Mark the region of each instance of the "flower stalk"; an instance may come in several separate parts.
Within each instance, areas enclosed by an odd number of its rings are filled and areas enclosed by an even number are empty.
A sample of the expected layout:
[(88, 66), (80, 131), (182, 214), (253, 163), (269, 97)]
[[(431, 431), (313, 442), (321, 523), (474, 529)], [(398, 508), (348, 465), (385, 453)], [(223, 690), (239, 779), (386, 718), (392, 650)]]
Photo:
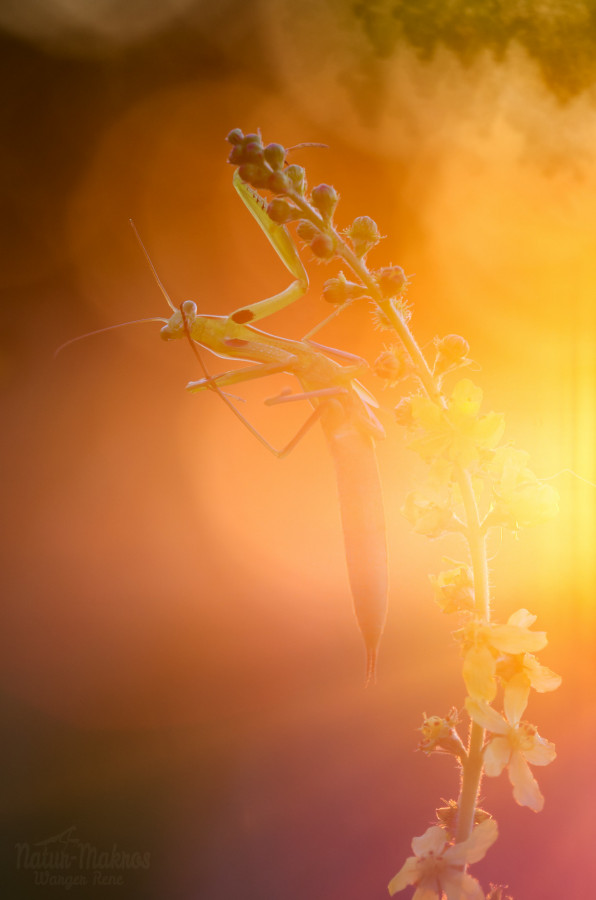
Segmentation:
[(400, 265), (369, 269), (366, 255), (381, 240), (377, 224), (367, 216), (360, 216), (343, 232), (333, 224), (339, 197), (334, 188), (322, 183), (308, 192), (304, 168), (286, 162), (287, 151), (279, 144), (262, 145), (260, 135), (245, 135), (237, 128), (227, 136), (233, 147), (228, 161), (238, 166), (239, 177), (254, 189), (269, 191), (273, 196), (266, 207), (271, 220), (283, 225), (297, 223), (296, 234), (321, 262), (338, 260), (349, 266), (355, 280), (348, 280), (343, 272), (326, 282), (323, 296), (339, 309), (364, 297), (374, 302), (373, 319), (393, 336), (371, 371), (388, 385), (414, 383), (414, 390), (402, 397), (395, 410), (396, 423), (407, 430), (408, 446), (428, 464), (428, 480), (406, 496), (402, 511), (417, 533), (433, 539), (452, 533), (463, 535), (469, 562), (459, 562), (431, 579), (442, 613), (457, 617), (460, 627), (453, 631), (463, 657), (462, 671), (469, 728), (466, 746), (458, 733), (459, 718), (455, 708), (445, 717), (425, 717), (420, 748), (427, 755), (438, 752), (451, 754), (460, 772), (459, 797), (437, 811), (438, 824), (412, 840), (413, 853), (388, 885), (392, 895), (412, 884), (426, 900), (491, 900), (502, 894), (499, 887), (485, 893), (466, 868), (480, 859), (498, 837), (495, 819), (477, 806), (482, 776), (495, 777), (507, 770), (516, 802), (537, 811), (544, 801), (529, 765), (546, 765), (555, 758), (554, 745), (539, 736), (536, 727), (522, 719), (532, 689), (542, 692), (557, 689), (561, 678), (537, 662), (533, 654), (546, 646), (546, 634), (531, 630), (536, 617), (524, 609), (517, 610), (502, 624), (492, 621), (487, 546), (489, 530), (506, 528), (517, 534), (521, 528), (540, 524), (557, 513), (557, 491), (537, 478), (528, 465), (528, 455), (503, 440), (505, 417), (493, 412), (481, 414), (482, 390), (466, 377), (448, 385), (452, 374), (470, 364), (468, 342), (457, 334), (435, 339), (435, 360), (427, 360), (410, 327), (411, 311), (405, 297), (409, 281)]

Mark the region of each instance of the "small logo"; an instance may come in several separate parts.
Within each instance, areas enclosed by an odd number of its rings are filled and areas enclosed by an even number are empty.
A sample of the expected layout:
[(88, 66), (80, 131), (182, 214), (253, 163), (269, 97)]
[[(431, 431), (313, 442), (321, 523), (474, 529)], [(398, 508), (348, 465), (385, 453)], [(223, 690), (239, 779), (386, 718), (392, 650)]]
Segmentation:
[(73, 825), (58, 833), (34, 843), (20, 842), (15, 844), (15, 868), (28, 876), (34, 885), (66, 888), (86, 886), (116, 887), (123, 886), (131, 873), (149, 869), (150, 863), (150, 851), (124, 849), (114, 842), (109, 846), (100, 846), (80, 838), (77, 834), (77, 828)]

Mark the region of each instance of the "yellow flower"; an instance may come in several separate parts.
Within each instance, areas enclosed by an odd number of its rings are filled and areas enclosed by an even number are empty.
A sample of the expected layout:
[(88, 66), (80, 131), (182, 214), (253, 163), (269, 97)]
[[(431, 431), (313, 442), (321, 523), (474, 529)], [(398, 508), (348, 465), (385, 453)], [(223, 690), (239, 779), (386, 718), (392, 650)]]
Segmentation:
[(472, 571), (468, 565), (460, 564), (454, 568), (440, 572), (438, 576), (429, 576), (435, 592), (435, 599), (443, 612), (448, 613), (474, 610), (474, 585)]
[(451, 511), (451, 499), (447, 496), (442, 496), (430, 488), (424, 490), (414, 491), (407, 493), (401, 512), (408, 520), (416, 533), (422, 534), (430, 538), (436, 538), (449, 531), (453, 531), (457, 523)]
[(489, 777), (498, 776), (507, 766), (510, 781), (513, 787), (514, 798), (517, 803), (538, 812), (543, 808), (544, 800), (537, 783), (530, 770), (529, 765), (547, 765), (556, 757), (555, 745), (540, 736), (534, 726), (520, 720), (525, 707), (521, 708), (516, 697), (513, 704), (505, 698), (505, 718), (484, 701), (467, 697), (466, 708), (472, 720), (495, 736), (487, 743), (484, 752), (484, 770)]
[(464, 868), (467, 864), (479, 861), (498, 837), (497, 825), (494, 819), (488, 819), (475, 827), (469, 839), (456, 844), (448, 844), (446, 831), (438, 826), (432, 826), (422, 835), (411, 840), (414, 856), (408, 857), (402, 868), (394, 877), (388, 885), (389, 894), (393, 895), (411, 885), (418, 885), (412, 900), (440, 900), (445, 894), (448, 900), (484, 900), (484, 893), (477, 880), (465, 872)]
[(513, 655), (541, 650), (547, 644), (546, 632), (534, 632), (529, 629), (537, 618), (523, 608), (510, 616), (506, 625), (491, 624), (474, 620), (455, 633), (462, 643), (464, 653), (463, 676), (470, 697), (491, 702), (497, 693), (497, 662), (499, 655), (505, 653)]
[(503, 416), (492, 412), (480, 417), (479, 412), (482, 399), (482, 390), (466, 378), (457, 382), (448, 401), (446, 410), (423, 395), (416, 395), (411, 398), (411, 408), (414, 425), (418, 427), (419, 435), (412, 440), (409, 446), (427, 460), (442, 457), (466, 467), (480, 458), (480, 451), (494, 448), (502, 437), (505, 425)]
[(557, 689), (561, 683), (561, 677), (545, 666), (541, 665), (533, 654), (527, 653), (507, 656), (497, 663), (497, 673), (504, 683), (505, 700), (511, 707), (520, 706), (525, 709), (531, 688), (540, 693), (549, 692)]
[(515, 530), (519, 528), (543, 523), (557, 515), (559, 495), (553, 487), (539, 480), (527, 464), (529, 456), (526, 452), (508, 446), (496, 449), (491, 465), (491, 471), (497, 479), (494, 486), (495, 502), (488, 520), (490, 524), (498, 524)]

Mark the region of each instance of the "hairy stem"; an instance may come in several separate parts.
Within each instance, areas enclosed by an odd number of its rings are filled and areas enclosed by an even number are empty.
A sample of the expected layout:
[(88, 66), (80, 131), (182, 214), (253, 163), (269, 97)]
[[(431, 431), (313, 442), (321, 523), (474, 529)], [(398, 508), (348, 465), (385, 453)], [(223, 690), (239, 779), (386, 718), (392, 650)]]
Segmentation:
[(477, 798), (481, 782), (483, 767), (483, 758), (482, 749), (484, 738), (484, 730), (476, 723), (472, 723), (470, 729), (468, 755), (463, 765), (460, 793), (458, 801), (458, 819), (455, 839), (457, 843), (464, 841), (471, 835), (474, 825)]
[[(426, 393), (431, 400), (445, 408), (446, 402), (423, 353), (403, 317), (389, 300), (382, 296), (377, 285), (362, 259), (356, 256), (333, 229), (338, 245), (338, 252), (364, 284), (381, 311), (391, 323), (414, 363), (417, 375)], [(488, 623), (490, 619), (490, 595), (485, 534), (482, 528), (471, 476), (468, 470), (459, 466), (455, 472), (466, 514), (466, 529), (473, 571), (476, 610), (483, 621)], [(483, 755), (484, 729), (472, 721), (470, 728), (467, 756), (462, 767), (462, 775), (458, 805), (459, 810), (455, 842), (462, 842), (471, 835), (474, 825), (477, 799), (483, 772)]]
[[(468, 540), (473, 570), (476, 611), (484, 622), (488, 623), (490, 618), (490, 594), (485, 534), (482, 529), (471, 477), (468, 471), (460, 468), (457, 476), (466, 512)], [(471, 722), (467, 758), (463, 766), (458, 805), (459, 809), (456, 836), (456, 842), (464, 841), (469, 837), (473, 829), (476, 804), (483, 771), (483, 756), (484, 730), (477, 723)]]

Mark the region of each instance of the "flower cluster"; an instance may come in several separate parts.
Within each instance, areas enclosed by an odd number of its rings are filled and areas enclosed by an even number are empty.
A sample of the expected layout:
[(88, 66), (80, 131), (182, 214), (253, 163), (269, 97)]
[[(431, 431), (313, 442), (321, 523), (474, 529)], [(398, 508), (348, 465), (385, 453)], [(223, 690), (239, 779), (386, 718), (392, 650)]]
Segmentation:
[[(449, 395), (439, 400), (417, 393), (401, 402), (396, 409), (396, 419), (409, 430), (409, 446), (431, 465), (428, 483), (455, 499), (454, 488), (461, 482), (461, 471), (466, 470), (472, 476), (476, 502), (486, 497), (485, 514), (480, 524), (484, 533), (492, 526), (504, 527), (516, 532), (521, 528), (546, 522), (558, 513), (558, 494), (552, 486), (538, 479), (528, 465), (528, 454), (508, 444), (500, 444), (505, 428), (504, 415), (493, 412), (480, 414), (483, 392), (468, 377), (456, 382)], [(405, 502), (404, 515), (412, 521), (412, 506), (426, 505), (427, 499), (424, 489)], [(415, 529), (432, 537), (438, 536), (436, 532), (429, 533), (412, 522)], [(451, 513), (457, 514), (457, 501), (450, 506)], [(443, 531), (451, 530), (446, 516)]]
[[(445, 376), (469, 362), (467, 341), (455, 334), (435, 341), (437, 352), (432, 372), (434, 391), (422, 390), (402, 399), (396, 409), (396, 421), (407, 429), (409, 445), (428, 465), (426, 482), (406, 496), (402, 511), (415, 531), (433, 539), (457, 531), (466, 539), (472, 564), (447, 560), (448, 566), (431, 580), (437, 602), (444, 613), (457, 616), (461, 623), (453, 633), (461, 649), (463, 679), (466, 689), (465, 709), (470, 721), (470, 742), (467, 750), (458, 732), (459, 717), (454, 709), (447, 717), (431, 716), (424, 719), (420, 749), (428, 755), (434, 752), (450, 753), (462, 770), (462, 787), (459, 800), (450, 802), (446, 817), (437, 809), (439, 823), (412, 844), (415, 851), (389, 885), (390, 894), (416, 883), (415, 898), (485, 898), (479, 884), (466, 873), (466, 864), (455, 864), (469, 841), (490, 827), (488, 823), (478, 824), (477, 809), (466, 817), (473, 831), (457, 828), (466, 816), (465, 804), (476, 791), (470, 772), (474, 769), (494, 778), (507, 770), (516, 803), (538, 812), (545, 801), (530, 766), (545, 766), (555, 758), (554, 744), (539, 735), (537, 727), (523, 719), (532, 689), (540, 693), (557, 689), (562, 679), (538, 661), (535, 654), (547, 645), (546, 633), (532, 629), (537, 617), (524, 608), (516, 611), (502, 624), (490, 620), (490, 602), (485, 538), (491, 528), (507, 528), (514, 532), (547, 521), (558, 512), (558, 495), (552, 486), (540, 481), (529, 467), (529, 454), (503, 442), (505, 423), (502, 414), (481, 411), (483, 392), (468, 378), (459, 378), (447, 393), (442, 390)], [(487, 898), (504, 897), (503, 888), (493, 886)]]
[(266, 207), (270, 219), (281, 225), (296, 222), (296, 234), (320, 261), (339, 260), (350, 269), (349, 277), (342, 271), (325, 282), (323, 298), (338, 308), (363, 297), (371, 301), (373, 324), (392, 332), (388, 343), (371, 368), (385, 387), (414, 381), (415, 389), (395, 406), (395, 421), (407, 431), (408, 446), (427, 464), (427, 478), (406, 496), (402, 510), (415, 532), (432, 539), (456, 533), (466, 545), (468, 561), (447, 560), (448, 567), (430, 579), (441, 611), (458, 619), (454, 634), (461, 651), (466, 714), (470, 724), (467, 744), (459, 736), (460, 715), (454, 707), (446, 717), (424, 715), (419, 748), (427, 755), (438, 752), (452, 755), (461, 772), (460, 796), (437, 811), (438, 823), (412, 841), (413, 854), (389, 883), (390, 895), (415, 885), (414, 900), (507, 900), (503, 886), (492, 886), (487, 895), (466, 868), (481, 859), (497, 837), (497, 823), (476, 805), (481, 775), (496, 776), (507, 770), (516, 802), (537, 812), (545, 802), (530, 767), (548, 765), (555, 757), (554, 745), (540, 736), (535, 726), (523, 719), (531, 693), (556, 690), (562, 679), (535, 658), (547, 643), (545, 633), (532, 628), (537, 617), (522, 607), (502, 623), (492, 620), (486, 539), (491, 529), (508, 529), (513, 532), (548, 521), (558, 512), (558, 496), (553, 487), (540, 480), (529, 467), (528, 454), (503, 441), (505, 422), (502, 413), (482, 411), (483, 390), (468, 377), (452, 378), (453, 374), (471, 364), (469, 343), (458, 333), (435, 338), (433, 356), (427, 360), (410, 330), (411, 309), (405, 298), (409, 280), (401, 266), (391, 265), (369, 270), (366, 256), (382, 240), (377, 224), (367, 215), (356, 217), (349, 227), (339, 231), (333, 223), (340, 196), (332, 186), (322, 183), (308, 192), (304, 168), (287, 163), (288, 150), (278, 144), (263, 145), (260, 135), (233, 130), (227, 137), (232, 146), (229, 161), (238, 167), (238, 176), (254, 188), (268, 190), (274, 195)]

